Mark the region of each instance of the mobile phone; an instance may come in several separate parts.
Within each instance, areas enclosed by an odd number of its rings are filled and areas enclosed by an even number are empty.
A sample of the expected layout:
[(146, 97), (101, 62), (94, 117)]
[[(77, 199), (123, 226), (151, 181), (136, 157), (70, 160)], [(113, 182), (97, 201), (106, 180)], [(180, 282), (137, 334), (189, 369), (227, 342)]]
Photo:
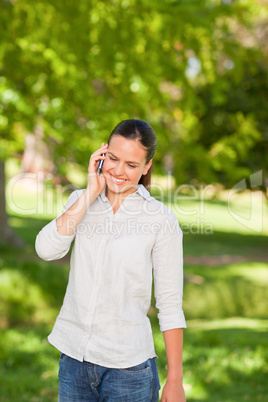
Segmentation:
[[(101, 174), (104, 161), (103, 159), (99, 161), (99, 164), (97, 170), (97, 175), (100, 175)], [(105, 156), (105, 154), (101, 154), (101, 156)]]

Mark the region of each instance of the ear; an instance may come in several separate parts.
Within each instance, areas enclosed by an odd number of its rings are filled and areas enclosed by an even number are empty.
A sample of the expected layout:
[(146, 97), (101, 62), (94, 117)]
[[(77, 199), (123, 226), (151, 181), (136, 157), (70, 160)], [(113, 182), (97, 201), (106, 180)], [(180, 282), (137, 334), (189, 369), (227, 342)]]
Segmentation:
[(146, 175), (148, 171), (152, 165), (152, 158), (145, 166), (145, 168), (142, 174), (142, 175)]

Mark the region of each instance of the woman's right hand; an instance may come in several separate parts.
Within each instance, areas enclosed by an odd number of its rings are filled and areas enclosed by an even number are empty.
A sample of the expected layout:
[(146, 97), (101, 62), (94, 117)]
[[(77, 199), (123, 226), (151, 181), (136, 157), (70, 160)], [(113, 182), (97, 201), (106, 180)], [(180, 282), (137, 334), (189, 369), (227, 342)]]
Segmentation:
[[(89, 161), (88, 172), (88, 182), (87, 189), (94, 198), (98, 196), (104, 189), (106, 184), (106, 182), (105, 178), (103, 174), (97, 175), (97, 170), (100, 160), (105, 160), (108, 147), (108, 144), (102, 143), (102, 146), (96, 151), (92, 154)], [(103, 157), (102, 154), (106, 154)]]
[(91, 155), (88, 168), (88, 184), (86, 189), (78, 199), (61, 215), (56, 219), (57, 231), (61, 234), (65, 236), (70, 236), (74, 234), (79, 224), (83, 218), (88, 208), (105, 188), (106, 181), (103, 174), (97, 175), (97, 171), (98, 165), (100, 160), (104, 160), (106, 156), (100, 156), (107, 153), (108, 145), (103, 143), (102, 144), (101, 148), (96, 151)]

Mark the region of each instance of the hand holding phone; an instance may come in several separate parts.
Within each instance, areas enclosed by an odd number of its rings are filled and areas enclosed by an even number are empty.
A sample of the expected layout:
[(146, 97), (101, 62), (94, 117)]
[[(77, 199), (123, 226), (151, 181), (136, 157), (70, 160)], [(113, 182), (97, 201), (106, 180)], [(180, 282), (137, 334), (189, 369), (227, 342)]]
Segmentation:
[(101, 175), (102, 171), (103, 165), (108, 148), (108, 144), (102, 143), (101, 147), (98, 149), (90, 156), (88, 168), (88, 181), (87, 188), (90, 192), (90, 196), (96, 196), (96, 198), (105, 187), (106, 183), (106, 179), (102, 173)]
[[(100, 175), (101, 174), (104, 161), (103, 158), (101, 161), (100, 159), (97, 170), (97, 175)], [(104, 153), (100, 155), (103, 157), (106, 155)]]

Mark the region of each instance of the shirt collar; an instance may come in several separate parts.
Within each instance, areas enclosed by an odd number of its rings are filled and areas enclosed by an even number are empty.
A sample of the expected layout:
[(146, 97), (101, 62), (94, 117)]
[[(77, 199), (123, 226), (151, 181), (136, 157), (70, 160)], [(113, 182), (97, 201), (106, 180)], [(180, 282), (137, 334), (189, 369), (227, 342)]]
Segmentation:
[(138, 193), (140, 195), (145, 199), (149, 201), (151, 201), (151, 196), (148, 190), (141, 184), (139, 184), (137, 189), (135, 193), (134, 194)]
[(100, 198), (101, 196), (102, 201), (106, 202), (110, 202), (109, 201), (105, 194), (106, 189), (106, 185), (104, 189), (100, 194)]
[[(138, 184), (138, 187), (136, 191), (132, 194), (130, 194), (130, 196), (133, 195), (138, 194), (142, 196), (145, 199), (149, 201), (151, 201), (151, 196), (149, 192), (142, 184)], [(100, 194), (102, 201), (106, 202), (110, 202), (109, 201), (105, 194), (106, 187), (106, 185), (104, 189)]]

